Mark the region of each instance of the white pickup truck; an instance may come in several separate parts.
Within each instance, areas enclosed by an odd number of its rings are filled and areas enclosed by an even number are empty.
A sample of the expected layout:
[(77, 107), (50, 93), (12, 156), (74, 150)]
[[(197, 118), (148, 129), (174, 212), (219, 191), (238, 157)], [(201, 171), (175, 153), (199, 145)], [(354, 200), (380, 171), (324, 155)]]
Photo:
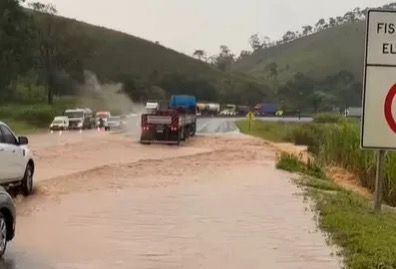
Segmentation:
[(18, 186), (24, 195), (28, 195), (32, 193), (33, 187), (33, 178), (35, 167), (32, 155), (27, 146), (28, 142), (28, 138), (21, 136), (17, 138), (7, 125), (1, 122), (0, 123), (0, 185), (8, 187), (9, 185)]

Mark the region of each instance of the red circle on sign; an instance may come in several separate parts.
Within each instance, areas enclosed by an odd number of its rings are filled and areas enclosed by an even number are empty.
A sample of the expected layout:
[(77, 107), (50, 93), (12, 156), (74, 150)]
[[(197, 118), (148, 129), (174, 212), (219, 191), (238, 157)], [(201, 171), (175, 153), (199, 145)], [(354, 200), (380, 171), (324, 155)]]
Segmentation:
[(393, 101), (396, 95), (396, 83), (390, 90), (386, 96), (384, 108), (385, 118), (389, 126), (392, 130), (392, 131), (396, 133), (396, 122), (394, 118), (392, 113), (392, 109)]

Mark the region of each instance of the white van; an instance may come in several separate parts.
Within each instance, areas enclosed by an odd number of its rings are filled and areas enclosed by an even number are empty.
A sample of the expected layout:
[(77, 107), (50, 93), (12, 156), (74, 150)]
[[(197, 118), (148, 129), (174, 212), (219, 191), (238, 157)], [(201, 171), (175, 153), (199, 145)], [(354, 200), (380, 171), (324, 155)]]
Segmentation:
[(60, 130), (67, 130), (69, 127), (69, 118), (65, 116), (58, 116), (54, 118), (54, 119), (50, 125), (50, 130), (55, 130), (53, 131)]

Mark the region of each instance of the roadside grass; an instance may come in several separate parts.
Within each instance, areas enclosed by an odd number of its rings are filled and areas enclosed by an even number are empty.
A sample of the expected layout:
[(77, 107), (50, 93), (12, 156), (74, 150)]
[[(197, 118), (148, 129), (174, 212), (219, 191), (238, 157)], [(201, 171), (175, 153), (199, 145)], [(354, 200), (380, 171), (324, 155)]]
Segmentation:
[(34, 125), (27, 123), (29, 122), (15, 120), (13, 119), (9, 119), (1, 118), (1, 121), (5, 122), (13, 131), (17, 135), (28, 135), (42, 132), (46, 130), (46, 128), (42, 127), (38, 127)]
[(258, 120), (252, 121), (251, 126), (249, 131), (249, 124), (248, 120), (242, 120), (236, 122), (237, 127), (239, 128), (241, 132), (247, 134), (275, 142), (290, 142), (290, 135), (295, 128), (299, 125), (296, 123), (272, 122), (267, 122), (265, 123)]
[(117, 94), (111, 91), (106, 91), (106, 94), (94, 94), (76, 97), (66, 97), (58, 98), (55, 100), (53, 105), (49, 105), (42, 101), (19, 103), (0, 104), (0, 121), (4, 122), (10, 126), (17, 134), (29, 134), (46, 130), (55, 116), (63, 115), (64, 111), (69, 108), (82, 107), (89, 107), (95, 111), (108, 110), (115, 114), (119, 114), (140, 108), (138, 104), (134, 104), (124, 95)]
[(318, 114), (317, 114), (313, 117), (313, 121), (317, 123), (338, 123), (346, 121), (346, 119), (340, 115), (339, 114), (331, 113), (320, 113)]
[(2, 121), (9, 125), (15, 132), (20, 133), (33, 133), (47, 128), (52, 120), (55, 116), (63, 114), (63, 112), (67, 107), (75, 105), (72, 100), (66, 99), (54, 103), (54, 105), (50, 105), (41, 103), (31, 104), (9, 104), (0, 106), (0, 121)]
[[(317, 162), (324, 166), (329, 165), (343, 168), (357, 176), (361, 185), (373, 192), (375, 184), (375, 177), (376, 157), (373, 151), (360, 150), (360, 130), (358, 121), (342, 119), (338, 119), (338, 116), (324, 114), (317, 116), (321, 119), (311, 123), (303, 124), (268, 123), (259, 121), (255, 121), (251, 132), (246, 131), (247, 121), (242, 121), (237, 123), (240, 128), (241, 132), (275, 142), (290, 142), (299, 145), (304, 145), (308, 146), (308, 150), (314, 157)], [(396, 165), (396, 153), (390, 151), (386, 156), (385, 168), (384, 199), (390, 206), (396, 206)]]
[(314, 202), (314, 209), (318, 215), (320, 228), (327, 233), (331, 242), (336, 244), (342, 248), (339, 254), (343, 256), (346, 268), (354, 269), (377, 268), (396, 268), (396, 215), (389, 213), (374, 214), (372, 211), (370, 201), (356, 194), (339, 187), (335, 183), (328, 179), (309, 175), (310, 168), (298, 159), (298, 157), (284, 154), (280, 155), (277, 163), (277, 167), (288, 171), (305, 173), (295, 180), (297, 184), (303, 188), (305, 195), (311, 198)]
[(293, 154), (282, 152), (278, 157), (278, 161), (276, 165), (277, 168), (291, 172), (297, 172), (306, 174), (312, 176), (322, 178), (326, 178), (326, 175), (320, 164), (313, 160), (308, 160), (306, 164), (302, 160), (302, 158)]

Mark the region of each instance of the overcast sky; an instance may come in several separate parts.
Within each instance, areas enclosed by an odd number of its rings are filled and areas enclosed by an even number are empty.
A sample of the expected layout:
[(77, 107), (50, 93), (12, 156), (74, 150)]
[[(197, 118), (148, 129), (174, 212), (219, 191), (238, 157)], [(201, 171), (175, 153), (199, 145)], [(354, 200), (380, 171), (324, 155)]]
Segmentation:
[(221, 44), (227, 44), (235, 54), (239, 54), (240, 50), (249, 48), (248, 39), (251, 34), (256, 33), (276, 39), (288, 30), (298, 30), (303, 25), (309, 24), (313, 25), (321, 18), (325, 18), (342, 15), (356, 7), (375, 7), (391, 2), (390, 0), (295, 0), (110, 0), (44, 0), (40, 1), (54, 3), (60, 15), (111, 28), (153, 41), (157, 41), (166, 46), (190, 55), (196, 49), (202, 49), (211, 54), (217, 53)]

